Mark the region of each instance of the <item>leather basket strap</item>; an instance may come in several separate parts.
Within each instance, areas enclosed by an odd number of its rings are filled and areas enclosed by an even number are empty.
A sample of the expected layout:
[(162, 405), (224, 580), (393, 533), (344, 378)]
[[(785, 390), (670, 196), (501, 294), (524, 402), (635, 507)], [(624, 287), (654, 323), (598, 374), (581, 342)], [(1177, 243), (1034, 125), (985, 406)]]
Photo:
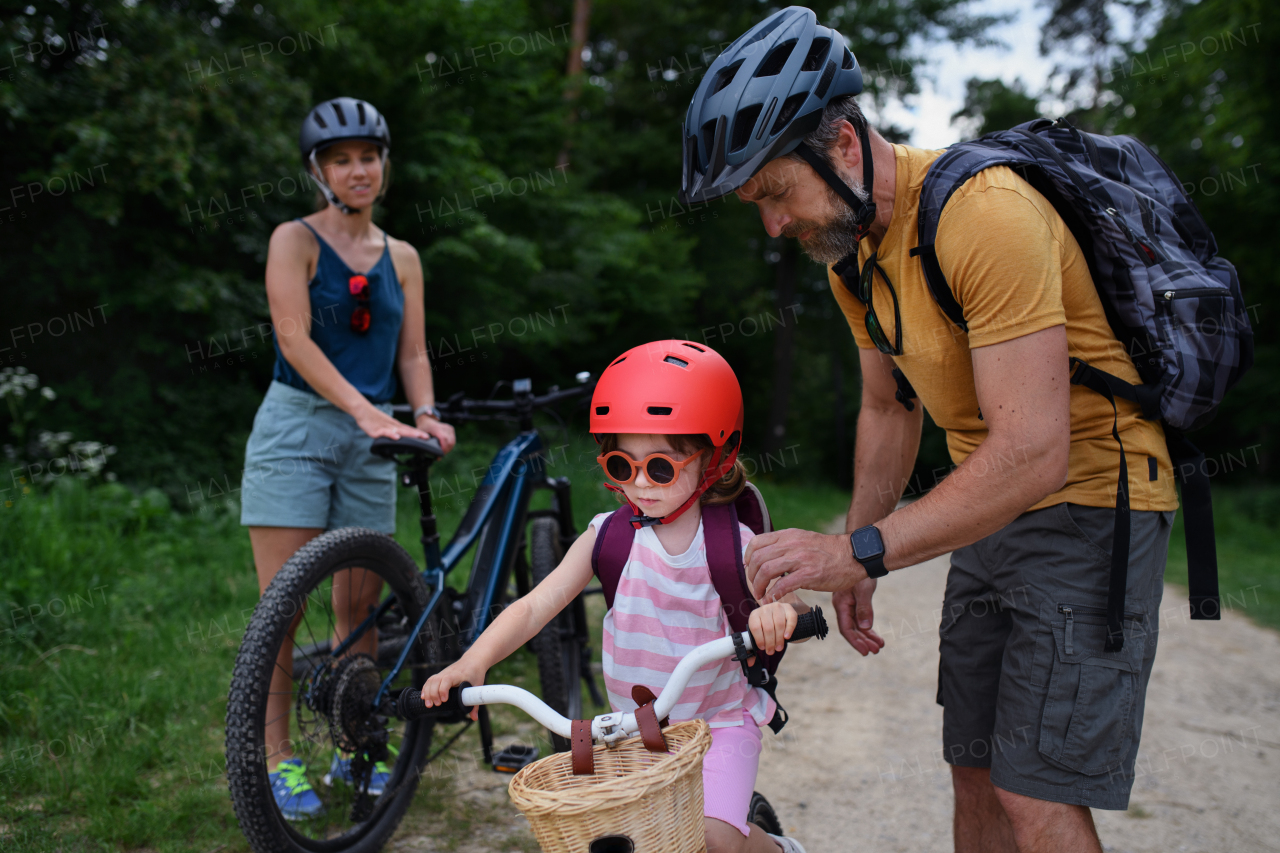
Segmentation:
[(647, 688), (641, 685), (635, 685), (632, 691), (633, 698), (639, 705), (636, 712), (636, 717), (640, 730), (642, 741), (649, 751), (667, 753), (669, 749), (662, 732), (662, 726), (657, 719), (653, 703), (655, 698), (653, 693)]
[(571, 724), (571, 745), (572, 767), (573, 775), (592, 775), (594, 771), (594, 760), (592, 746), (591, 728), (592, 720), (574, 720)]

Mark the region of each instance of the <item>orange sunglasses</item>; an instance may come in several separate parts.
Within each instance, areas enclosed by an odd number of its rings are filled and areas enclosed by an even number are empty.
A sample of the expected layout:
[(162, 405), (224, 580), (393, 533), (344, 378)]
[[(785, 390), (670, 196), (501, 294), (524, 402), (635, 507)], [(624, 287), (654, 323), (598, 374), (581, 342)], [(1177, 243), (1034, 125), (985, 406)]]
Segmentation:
[(642, 468), (650, 482), (661, 487), (671, 486), (678, 478), (682, 470), (703, 454), (704, 450), (699, 450), (687, 459), (679, 462), (662, 453), (654, 453), (637, 462), (624, 452), (615, 450), (597, 458), (609, 479), (620, 485), (633, 483)]

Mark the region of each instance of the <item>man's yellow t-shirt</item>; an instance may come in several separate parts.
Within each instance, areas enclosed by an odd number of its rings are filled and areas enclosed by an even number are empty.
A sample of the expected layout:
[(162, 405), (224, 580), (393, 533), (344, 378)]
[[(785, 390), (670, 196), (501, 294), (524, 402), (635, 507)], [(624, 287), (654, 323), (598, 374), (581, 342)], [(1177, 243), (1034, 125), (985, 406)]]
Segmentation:
[[(988, 168), (968, 181), (946, 203), (939, 222), (935, 249), (943, 272), (969, 324), (968, 334), (951, 324), (929, 291), (920, 260), (907, 254), (918, 244), (918, 204), (922, 182), (931, 163), (942, 153), (894, 145), (897, 181), (892, 221), (877, 247), (863, 240), (858, 261), (864, 264), (873, 248), (898, 297), (901, 315), (903, 355), (892, 358), (911, 383), (932, 419), (945, 430), (952, 462), (959, 465), (988, 435), (977, 401), (970, 350), (1006, 341), (1058, 325), (1066, 325), (1069, 354), (1135, 385), (1142, 380), (1110, 328), (1080, 247), (1052, 205), (1009, 167)], [(1034, 505), (1033, 510), (1065, 502), (1101, 507), (1115, 507), (1120, 449), (1112, 435), (1113, 408), (1103, 396), (1074, 384), (1070, 389), (1071, 435), (1068, 478), (1063, 488)], [(1137, 510), (1169, 510), (1177, 508), (1173, 472), (1161, 424), (1140, 418), (1138, 405), (1118, 399), (1120, 433), (1128, 461), (1130, 508)], [(830, 285), (860, 348), (875, 348), (864, 326), (866, 309), (830, 269)], [(893, 302), (883, 278), (875, 276), (871, 302), (890, 342), (895, 338)]]

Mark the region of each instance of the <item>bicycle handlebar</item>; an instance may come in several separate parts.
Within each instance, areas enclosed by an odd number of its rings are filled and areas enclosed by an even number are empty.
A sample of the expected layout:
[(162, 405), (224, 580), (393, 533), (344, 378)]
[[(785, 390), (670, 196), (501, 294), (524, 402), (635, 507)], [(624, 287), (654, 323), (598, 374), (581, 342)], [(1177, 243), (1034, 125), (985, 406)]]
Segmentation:
[[(437, 407), (444, 420), (474, 418), (479, 413), (521, 413), (543, 408), (554, 403), (589, 393), (594, 389), (594, 383), (585, 383), (579, 386), (565, 389), (554, 388), (546, 394), (538, 396), (527, 392), (528, 380), (518, 380), (512, 385), (516, 387), (516, 397), (512, 399), (474, 399), (457, 396), (438, 403)], [(392, 406), (393, 412), (400, 414), (412, 414), (412, 407), (404, 403)]]
[[(427, 709), (418, 689), (407, 687), (396, 698), (395, 709), (400, 719), (411, 720), (437, 714), (464, 716), (476, 705), (511, 704), (524, 711), (549, 730), (565, 738), (571, 738), (571, 722), (527, 690), (509, 685), (484, 685), (475, 687), (465, 682), (451, 689), (445, 705)], [(731, 635), (694, 648), (677, 665), (653, 706), (658, 719), (666, 718), (679, 700), (693, 674), (711, 661), (734, 656), (737, 651), (737, 638), (752, 652), (759, 651), (749, 630), (736, 635)], [(592, 721), (592, 737), (594, 741), (612, 742), (639, 733), (639, 726), (633, 713), (614, 712), (595, 717)], [(820, 607), (800, 616), (788, 643), (815, 637), (823, 640), (829, 631)]]

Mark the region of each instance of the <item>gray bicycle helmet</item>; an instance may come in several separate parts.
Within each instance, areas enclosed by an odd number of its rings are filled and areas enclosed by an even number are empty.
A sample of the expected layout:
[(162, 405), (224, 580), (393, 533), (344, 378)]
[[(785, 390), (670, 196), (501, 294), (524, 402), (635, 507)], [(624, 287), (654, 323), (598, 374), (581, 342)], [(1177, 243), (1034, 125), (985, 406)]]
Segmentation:
[[(741, 187), (773, 159), (796, 151), (854, 208), (860, 225), (874, 221), (874, 206), (859, 199), (820, 156), (801, 143), (806, 135), (818, 127), (824, 108), (832, 99), (861, 93), (864, 81), (858, 64), (838, 31), (818, 25), (815, 13), (806, 7), (792, 6), (776, 12), (743, 34), (711, 64), (693, 97), (684, 124), (683, 172), (680, 199), (685, 204), (715, 200)], [(873, 186), (868, 133), (861, 138), (867, 189)]]
[(313, 179), (328, 201), (346, 213), (360, 212), (342, 203), (324, 181), (316, 157), (317, 153), (337, 142), (349, 140), (365, 140), (380, 146), (384, 163), (390, 148), (390, 134), (386, 121), (376, 108), (365, 101), (348, 97), (340, 97), (323, 102), (312, 109), (303, 123), (299, 139), (299, 147), (303, 161), (314, 168)]

